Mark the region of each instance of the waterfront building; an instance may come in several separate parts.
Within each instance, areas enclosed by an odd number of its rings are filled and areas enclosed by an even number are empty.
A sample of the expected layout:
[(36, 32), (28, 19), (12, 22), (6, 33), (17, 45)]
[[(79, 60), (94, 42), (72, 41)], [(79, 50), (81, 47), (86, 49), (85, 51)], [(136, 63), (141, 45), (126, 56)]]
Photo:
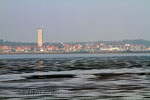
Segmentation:
[(24, 52), (25, 51), (25, 47), (23, 46), (17, 46), (16, 48), (16, 52)]
[(12, 50), (12, 46), (0, 46), (0, 52), (11, 52)]

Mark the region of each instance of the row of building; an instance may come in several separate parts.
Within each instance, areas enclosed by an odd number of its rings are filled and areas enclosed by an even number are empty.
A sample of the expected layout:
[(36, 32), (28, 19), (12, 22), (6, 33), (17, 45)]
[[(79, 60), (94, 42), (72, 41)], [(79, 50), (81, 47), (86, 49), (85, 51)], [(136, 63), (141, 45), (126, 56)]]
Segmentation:
[(55, 45), (41, 46), (42, 47), (36, 46), (9, 46), (1, 45), (0, 48), (0, 52), (3, 53), (9, 53), (13, 52), (20, 53), (20, 52), (25, 53), (32, 52), (30, 53), (35, 52), (42, 52), (59, 53), (63, 53), (80, 52), (121, 52), (128, 51), (139, 52), (150, 51), (150, 47), (143, 45), (135, 45), (131, 44), (119, 45), (113, 45), (97, 44), (73, 44), (75, 45), (69, 44), (64, 44), (64, 43), (59, 46)]

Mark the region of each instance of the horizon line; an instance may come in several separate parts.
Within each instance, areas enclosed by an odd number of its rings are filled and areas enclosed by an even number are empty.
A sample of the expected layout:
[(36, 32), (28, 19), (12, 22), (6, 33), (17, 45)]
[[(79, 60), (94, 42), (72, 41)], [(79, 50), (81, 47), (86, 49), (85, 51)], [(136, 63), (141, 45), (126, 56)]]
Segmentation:
[[(150, 41), (150, 40), (142, 39), (125, 39), (121, 40), (102, 40), (88, 41), (70, 41), (66, 42), (68, 41), (55, 42), (50, 42), (46, 41), (48, 42), (42, 42), (45, 43), (75, 43), (82, 42), (80, 43), (84, 42), (82, 43), (87, 42), (100, 42), (98, 41), (105, 42), (110, 42), (119, 41), (117, 42), (121, 41), (130, 40), (128, 41), (133, 40), (139, 40)], [(24, 43), (38, 43), (36, 42), (28, 42), (14, 41), (8, 40), (0, 39), (1, 40), (4, 42), (11, 42)]]

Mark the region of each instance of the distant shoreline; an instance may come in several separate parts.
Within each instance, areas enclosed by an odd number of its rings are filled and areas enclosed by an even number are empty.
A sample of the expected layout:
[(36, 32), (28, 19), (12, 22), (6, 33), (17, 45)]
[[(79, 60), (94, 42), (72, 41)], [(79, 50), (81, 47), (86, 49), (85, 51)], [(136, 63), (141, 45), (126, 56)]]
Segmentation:
[(138, 53), (150, 53), (150, 51), (144, 52), (146, 51), (142, 52), (84, 52), (86, 53), (79, 52), (75, 52), (65, 53), (61, 53), (57, 52), (57, 53), (43, 52), (25, 52), (27, 53), (23, 52), (19, 52), (15, 53), (16, 52), (8, 53), (0, 53), (0, 55), (6, 55), (13, 54), (11, 55), (18, 54), (128, 54), (132, 53), (130, 54), (135, 53), (135, 54)]

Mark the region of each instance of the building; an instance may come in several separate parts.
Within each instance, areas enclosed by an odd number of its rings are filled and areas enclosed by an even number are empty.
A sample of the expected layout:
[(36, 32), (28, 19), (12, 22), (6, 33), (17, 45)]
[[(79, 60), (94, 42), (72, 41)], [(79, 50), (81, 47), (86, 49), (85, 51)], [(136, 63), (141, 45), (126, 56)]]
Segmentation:
[(25, 51), (25, 47), (23, 46), (17, 46), (16, 48), (16, 52), (24, 52)]
[(130, 51), (130, 44), (125, 44), (124, 47), (125, 52), (126, 51)]
[(38, 30), (38, 46), (41, 47), (43, 46), (43, 30), (44, 29), (40, 28)]
[(11, 52), (12, 50), (12, 46), (0, 46), (0, 52)]

